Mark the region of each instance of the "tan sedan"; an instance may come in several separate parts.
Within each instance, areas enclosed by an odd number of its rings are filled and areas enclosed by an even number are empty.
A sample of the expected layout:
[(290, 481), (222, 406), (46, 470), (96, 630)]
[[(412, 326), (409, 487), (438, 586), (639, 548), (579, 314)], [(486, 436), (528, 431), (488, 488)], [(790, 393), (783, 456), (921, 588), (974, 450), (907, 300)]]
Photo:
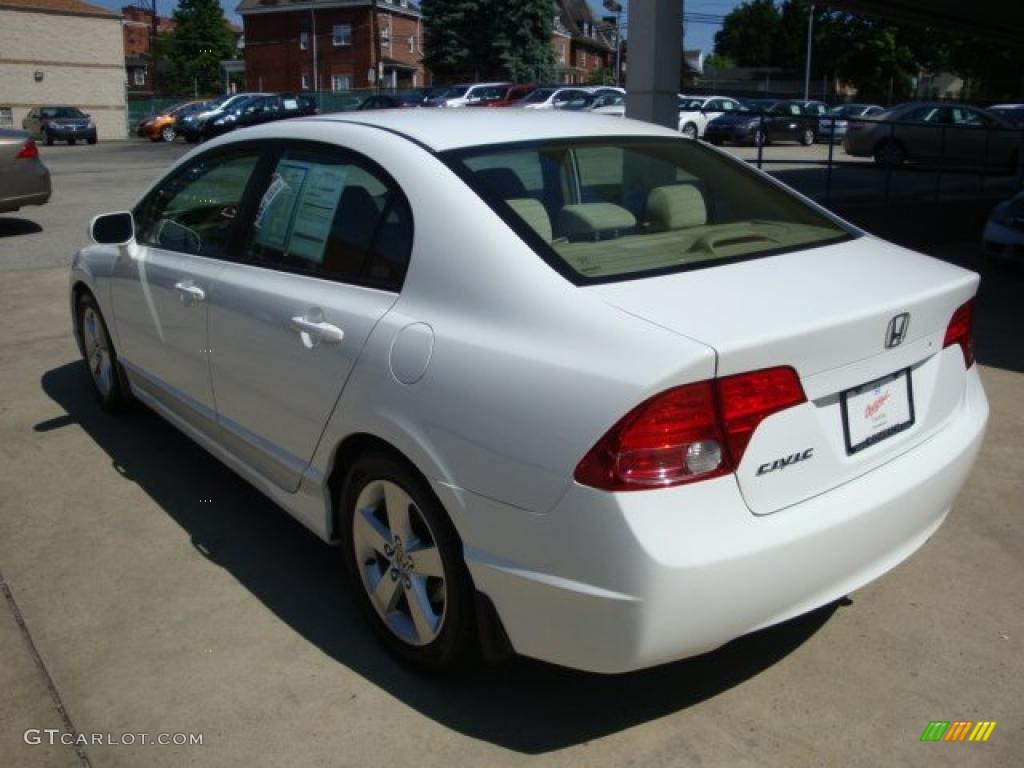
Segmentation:
[(51, 195), (51, 184), (49, 171), (39, 158), (39, 151), (30, 133), (26, 131), (11, 129), (0, 129), (0, 213), (16, 211), (22, 206), (46, 204)]
[(854, 156), (873, 157), (880, 166), (898, 166), (908, 161), (944, 164), (948, 166), (983, 166), (1016, 169), (1020, 158), (1021, 132), (1002, 119), (977, 108), (959, 104), (917, 102), (900, 105), (873, 117), (850, 121), (842, 144), (846, 153)]

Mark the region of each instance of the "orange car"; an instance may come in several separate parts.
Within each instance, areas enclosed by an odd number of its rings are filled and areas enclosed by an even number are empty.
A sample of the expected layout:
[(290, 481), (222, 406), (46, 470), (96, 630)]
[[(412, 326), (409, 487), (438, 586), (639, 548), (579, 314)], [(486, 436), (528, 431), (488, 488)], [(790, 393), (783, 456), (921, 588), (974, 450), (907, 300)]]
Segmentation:
[(137, 126), (137, 136), (146, 137), (153, 141), (173, 142), (177, 136), (176, 125), (176, 120), (184, 115), (201, 108), (206, 104), (206, 100), (194, 100), (169, 107), (158, 114), (144, 118)]

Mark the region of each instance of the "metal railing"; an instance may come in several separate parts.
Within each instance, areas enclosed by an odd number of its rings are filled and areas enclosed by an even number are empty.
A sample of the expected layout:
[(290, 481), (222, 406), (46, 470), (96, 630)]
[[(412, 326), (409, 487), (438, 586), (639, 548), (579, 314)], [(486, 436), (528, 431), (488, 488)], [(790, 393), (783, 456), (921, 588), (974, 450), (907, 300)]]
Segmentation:
[[(758, 167), (775, 166), (771, 173), (821, 201), (862, 196), (888, 201), (894, 198), (935, 199), (953, 196), (982, 196), (1012, 194), (1024, 187), (1024, 129), (991, 124), (972, 125), (832, 116), (781, 116), (762, 112), (749, 115), (757, 120), (757, 134), (748, 130), (755, 156), (744, 158)], [(798, 140), (807, 129), (814, 132), (816, 142), (828, 142), (824, 158), (804, 151), (796, 155), (775, 142)], [(788, 136), (773, 135), (772, 123), (781, 117), (798, 128)], [(846, 124), (841, 141), (837, 143), (836, 124)], [(853, 185), (853, 191), (842, 189), (843, 185)], [(816, 174), (816, 179), (800, 178)]]

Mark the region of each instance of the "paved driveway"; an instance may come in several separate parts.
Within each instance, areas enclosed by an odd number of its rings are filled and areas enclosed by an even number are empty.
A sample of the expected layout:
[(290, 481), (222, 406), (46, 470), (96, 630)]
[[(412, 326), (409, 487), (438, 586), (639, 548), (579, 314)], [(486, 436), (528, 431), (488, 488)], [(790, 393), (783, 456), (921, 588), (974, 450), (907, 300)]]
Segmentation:
[[(451, 679), (422, 679), (399, 667), (379, 649), (349, 598), (338, 555), (200, 449), (142, 408), (116, 419), (98, 409), (70, 336), (64, 263), (83, 239), (89, 214), (128, 206), (179, 147), (128, 144), (46, 149), (56, 185), (53, 203), (0, 221), (0, 445), (0, 765), (196, 766), (593, 766), (1016, 765), (1024, 751), (1024, 618), (1021, 608), (1024, 591), (1024, 363), (1019, 336), (1024, 277), (986, 275), (981, 299), (978, 352), (994, 415), (978, 465), (946, 524), (915, 557), (842, 603), (740, 640), (706, 656), (631, 675), (601, 678), (521, 659)], [(23, 734), (30, 727), (93, 734), (202, 734), (202, 746), (89, 744), (76, 748), (25, 744)], [(927, 723), (934, 720), (997, 720), (987, 744), (919, 743)], [(953, 261), (973, 258), (974, 246), (952, 244), (938, 254)]]

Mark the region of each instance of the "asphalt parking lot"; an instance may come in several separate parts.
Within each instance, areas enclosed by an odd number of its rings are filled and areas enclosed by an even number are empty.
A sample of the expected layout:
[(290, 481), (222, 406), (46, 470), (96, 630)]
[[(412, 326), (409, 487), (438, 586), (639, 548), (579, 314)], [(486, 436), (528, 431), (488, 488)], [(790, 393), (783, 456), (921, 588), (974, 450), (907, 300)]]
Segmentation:
[[(66, 295), (66, 264), (86, 239), (85, 224), (96, 213), (127, 208), (186, 146), (128, 142), (42, 149), (55, 181), (51, 204), (0, 218), (0, 522), (0, 766), (452, 765), (481, 766), (771, 766), (838, 765), (1005, 766), (1019, 764), (1024, 748), (1024, 613), (1024, 449), (1023, 274), (993, 272), (979, 260), (977, 240), (930, 243), (932, 255), (982, 270), (976, 349), (993, 414), (978, 464), (946, 523), (918, 553), (885, 577), (830, 607), (741, 639), (703, 657), (614, 678), (583, 674), (523, 659), (448, 679), (422, 679), (396, 664), (378, 646), (346, 591), (340, 556), (187, 439), (143, 408), (115, 418), (98, 408), (71, 336)], [(89, 734), (202, 734), (202, 745), (90, 744), (74, 748), (24, 743), (27, 728)], [(920, 743), (930, 720), (992, 720), (998, 723), (987, 743)]]

